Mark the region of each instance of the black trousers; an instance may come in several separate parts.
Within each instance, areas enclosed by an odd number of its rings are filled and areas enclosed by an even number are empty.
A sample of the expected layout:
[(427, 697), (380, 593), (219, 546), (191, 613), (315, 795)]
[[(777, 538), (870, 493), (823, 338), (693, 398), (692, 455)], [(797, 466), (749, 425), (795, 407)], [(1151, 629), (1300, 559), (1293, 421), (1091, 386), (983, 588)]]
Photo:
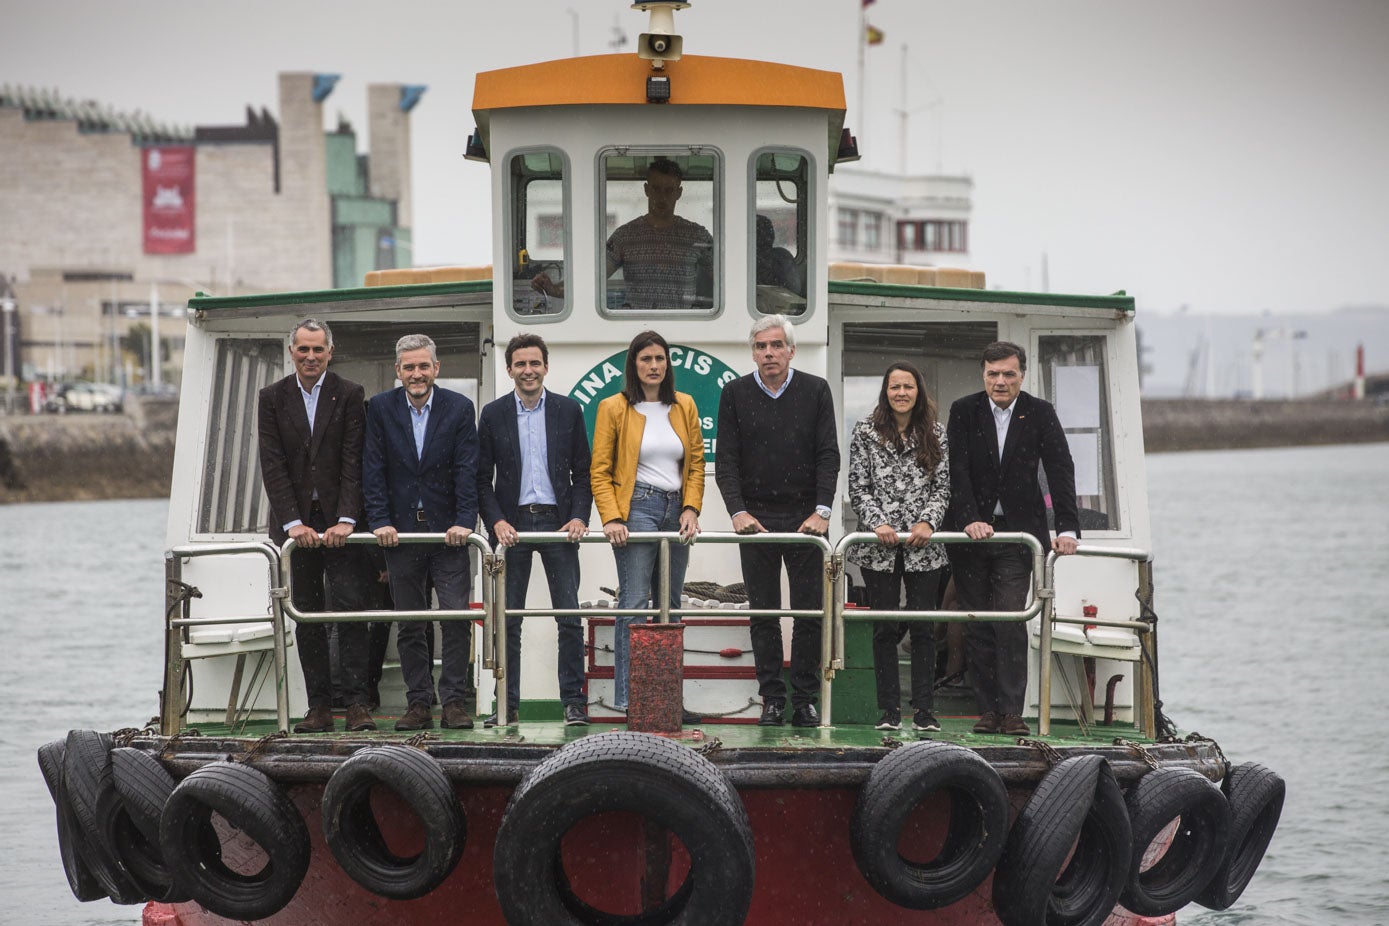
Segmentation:
[[(349, 704), (367, 703), (368, 630), (365, 622), (344, 622), (339, 624), (297, 623), (296, 640), (309, 707), (330, 707), (333, 700), (333, 679), (328, 629), (333, 626), (338, 639), (338, 672), (344, 703)], [(334, 549), (297, 547), (290, 557), (296, 609), (308, 612), (366, 610), (368, 592), (374, 573), (361, 545), (349, 545)], [(321, 533), (329, 527), (316, 505), (306, 524)]]
[[(911, 704), (916, 710), (932, 711), (936, 651), (934, 622), (875, 621), (873, 631), (874, 676), (878, 706), (883, 710), (900, 708), (901, 700), (897, 653), (898, 642), (905, 631), (911, 634)], [(869, 607), (874, 610), (901, 610), (903, 587), (906, 595), (905, 610), (914, 611), (934, 610), (937, 605), (937, 595), (942, 569), (919, 572), (905, 571), (903, 553), (899, 548), (892, 573), (864, 567), (860, 569), (867, 592)]]
[[(777, 609), (782, 607), (780, 589), (781, 567), (785, 565), (790, 593), (790, 608), (794, 610), (820, 609), (823, 605), (823, 558), (819, 550), (810, 545), (788, 544), (739, 544), (739, 550), (743, 576), (751, 609)], [(822, 628), (819, 620), (812, 618), (794, 618), (790, 672), (792, 707), (817, 704), (819, 690), (819, 666)], [(782, 677), (783, 659), (783, 641), (780, 617), (750, 617), (750, 634), (760, 695), (764, 702), (786, 703), (786, 686)], [(783, 519), (754, 515), (771, 532), (795, 532), (804, 518)]]
[[(966, 654), (979, 712), (992, 711), (999, 714), (1022, 714), (1027, 680), (1028, 634), (1026, 622), (969, 622), (966, 627)], [(951, 544), (950, 554), (959, 610), (972, 611), (1022, 610), (1026, 600), (1031, 578), (1031, 558), (1026, 547), (1016, 544)], [(1000, 521), (994, 521), (995, 530), (1008, 530)]]

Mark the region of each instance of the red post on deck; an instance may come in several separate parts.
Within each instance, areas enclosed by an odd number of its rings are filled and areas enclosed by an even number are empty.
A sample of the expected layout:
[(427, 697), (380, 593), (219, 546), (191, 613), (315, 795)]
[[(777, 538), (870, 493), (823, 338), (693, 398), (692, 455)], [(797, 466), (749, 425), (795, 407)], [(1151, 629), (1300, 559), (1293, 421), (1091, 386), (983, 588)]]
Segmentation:
[(635, 624), (630, 627), (629, 690), (627, 721), (628, 730), (655, 733), (680, 733), (681, 721), (683, 674), (683, 623), (652, 624)]

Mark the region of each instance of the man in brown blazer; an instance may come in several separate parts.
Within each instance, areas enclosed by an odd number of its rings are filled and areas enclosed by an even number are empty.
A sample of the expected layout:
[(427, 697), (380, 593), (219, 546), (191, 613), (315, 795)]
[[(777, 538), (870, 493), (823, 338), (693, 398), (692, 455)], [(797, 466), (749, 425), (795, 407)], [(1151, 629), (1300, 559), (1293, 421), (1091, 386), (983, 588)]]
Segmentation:
[[(303, 612), (363, 610), (372, 573), (363, 547), (345, 545), (362, 513), (361, 467), (365, 425), (364, 388), (327, 371), (333, 348), (331, 329), (324, 323), (308, 317), (293, 328), (289, 350), (296, 372), (260, 391), (258, 403), (259, 452), (263, 483), (270, 502), (270, 536), (278, 546), (292, 537), (298, 546), (291, 556), (294, 605)], [(334, 730), (328, 623), (300, 623), (295, 633), (309, 706), (307, 716), (293, 727), (296, 733), (328, 732)], [(375, 730), (367, 700), (367, 624), (359, 622), (337, 623), (339, 661), (347, 709), (346, 728), (350, 731)]]

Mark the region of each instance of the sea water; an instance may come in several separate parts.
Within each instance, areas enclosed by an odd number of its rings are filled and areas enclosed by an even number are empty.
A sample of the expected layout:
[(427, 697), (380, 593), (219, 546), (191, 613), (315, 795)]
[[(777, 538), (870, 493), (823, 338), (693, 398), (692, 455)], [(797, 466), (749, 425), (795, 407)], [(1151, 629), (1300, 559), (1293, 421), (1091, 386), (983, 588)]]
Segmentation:
[[(1389, 759), (1389, 488), (1389, 443), (1368, 445), (1155, 455), (1147, 458), (1154, 534), (1161, 692), (1166, 712), (1182, 729), (1217, 738), (1232, 761), (1256, 760), (1277, 770), (1289, 784), (1282, 822), (1254, 881), (1232, 910), (1216, 913), (1191, 905), (1177, 917), (1183, 926), (1254, 924), (1389, 924), (1389, 789), (1383, 783)], [(0, 696), (8, 712), (0, 741), (0, 923), (136, 925), (140, 907), (76, 903), (67, 887), (57, 853), (53, 808), (34, 759), (37, 747), (75, 727), (109, 730), (143, 723), (156, 712), (160, 680), (165, 501), (123, 501), (0, 507), (0, 625), (4, 633)]]

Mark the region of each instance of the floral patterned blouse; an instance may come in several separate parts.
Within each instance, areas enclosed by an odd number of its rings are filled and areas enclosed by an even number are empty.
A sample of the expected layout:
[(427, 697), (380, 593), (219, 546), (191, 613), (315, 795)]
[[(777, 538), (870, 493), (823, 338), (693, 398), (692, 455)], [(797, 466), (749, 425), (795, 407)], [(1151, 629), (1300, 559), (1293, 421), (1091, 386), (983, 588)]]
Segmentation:
[[(950, 498), (948, 448), (945, 428), (939, 422), (934, 426), (943, 453), (933, 472), (925, 472), (915, 458), (916, 444), (910, 441), (901, 453), (883, 444), (868, 418), (855, 424), (851, 439), (848, 481), (850, 503), (858, 518), (860, 531), (871, 531), (881, 524), (889, 524), (900, 531), (909, 531), (916, 522), (925, 521), (938, 531), (946, 514)], [(877, 571), (890, 572), (895, 566), (896, 548), (876, 543), (851, 545), (847, 555), (849, 562)], [(922, 572), (945, 566), (947, 559), (943, 544), (932, 543), (923, 548), (903, 547), (905, 571)]]

